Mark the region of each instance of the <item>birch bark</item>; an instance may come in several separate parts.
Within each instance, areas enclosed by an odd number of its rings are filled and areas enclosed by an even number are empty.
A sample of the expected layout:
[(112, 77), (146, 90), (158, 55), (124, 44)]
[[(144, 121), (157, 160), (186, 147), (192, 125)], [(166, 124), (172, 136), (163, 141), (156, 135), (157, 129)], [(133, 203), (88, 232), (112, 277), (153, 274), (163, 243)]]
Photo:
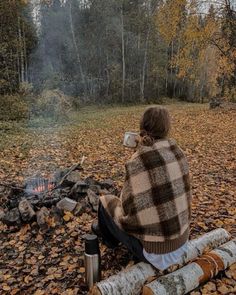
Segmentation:
[(163, 276), (156, 280), (150, 283), (143, 287), (142, 295), (169, 295), (173, 294), (178, 295), (182, 295), (186, 294), (191, 291), (197, 287), (201, 284), (206, 282), (215, 276), (221, 271), (224, 270), (234, 263), (236, 262), (236, 239), (228, 242), (206, 254), (198, 258), (193, 262), (170, 274)]
[(77, 59), (78, 61), (80, 74), (83, 86), (84, 86), (84, 91), (86, 95), (87, 93), (87, 89), (86, 84), (85, 77), (82, 65), (81, 58), (78, 46), (76, 41), (74, 27), (72, 15), (72, 3), (70, 0), (70, 11), (69, 15), (70, 19), (70, 24), (72, 36), (73, 43), (75, 48)]
[(24, 53), (23, 49), (22, 34), (20, 19), (18, 16), (18, 36), (19, 47), (18, 47), (20, 51), (20, 74), (21, 72), (20, 77), (20, 82), (24, 82), (24, 70), (25, 72), (24, 65)]
[(125, 55), (125, 51), (124, 34), (124, 23), (123, 6), (123, 2), (121, 5), (121, 31), (122, 47), (122, 103), (124, 103), (125, 87), (126, 72)]
[[(133, 294), (131, 295), (139, 294), (146, 280), (151, 277), (158, 275), (158, 271), (149, 264), (141, 262), (125, 270), (120, 272), (116, 275), (112, 276), (106, 280), (100, 282), (95, 285), (92, 289), (89, 294), (94, 295), (116, 295)], [(188, 249), (186, 253), (180, 258), (179, 264), (181, 265), (186, 263), (191, 260), (196, 258), (201, 255), (206, 248), (213, 249), (226, 242), (231, 238), (229, 234), (225, 229), (220, 228), (212, 231), (197, 238), (189, 242)]]
[(24, 81), (28, 82), (28, 70), (27, 57), (26, 42), (25, 30), (25, 26), (23, 22), (22, 29), (23, 44), (23, 48), (24, 64), (24, 70), (25, 68), (24, 75)]
[(145, 45), (144, 57), (142, 71), (142, 77), (140, 91), (140, 98), (141, 102), (144, 102), (144, 96), (145, 80), (146, 73), (147, 61), (148, 45), (150, 33), (150, 25), (149, 23), (148, 31), (146, 36)]

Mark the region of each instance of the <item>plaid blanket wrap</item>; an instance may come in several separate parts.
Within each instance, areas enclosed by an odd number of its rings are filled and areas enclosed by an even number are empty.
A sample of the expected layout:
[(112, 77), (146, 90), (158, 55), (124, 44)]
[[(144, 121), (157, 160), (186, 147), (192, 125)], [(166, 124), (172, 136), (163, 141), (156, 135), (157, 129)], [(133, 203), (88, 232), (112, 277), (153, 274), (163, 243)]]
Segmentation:
[(191, 213), (191, 193), (188, 163), (184, 154), (173, 139), (157, 140), (152, 146), (140, 146), (125, 166), (126, 174), (124, 185), (120, 198), (112, 195), (105, 195), (100, 197), (100, 201), (108, 213), (112, 216), (114, 220), (125, 232), (138, 238), (147, 252), (152, 253), (160, 254), (172, 252), (182, 246), (188, 240), (189, 234), (189, 228)]

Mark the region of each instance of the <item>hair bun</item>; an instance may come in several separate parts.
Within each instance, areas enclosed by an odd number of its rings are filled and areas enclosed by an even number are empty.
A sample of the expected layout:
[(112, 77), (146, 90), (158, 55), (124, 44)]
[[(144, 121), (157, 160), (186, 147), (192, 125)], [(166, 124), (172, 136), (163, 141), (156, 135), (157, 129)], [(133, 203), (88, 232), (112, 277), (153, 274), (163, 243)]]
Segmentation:
[(142, 136), (141, 139), (141, 144), (147, 146), (151, 146), (153, 145), (155, 141), (154, 138), (153, 138), (149, 135), (144, 135), (146, 136)]

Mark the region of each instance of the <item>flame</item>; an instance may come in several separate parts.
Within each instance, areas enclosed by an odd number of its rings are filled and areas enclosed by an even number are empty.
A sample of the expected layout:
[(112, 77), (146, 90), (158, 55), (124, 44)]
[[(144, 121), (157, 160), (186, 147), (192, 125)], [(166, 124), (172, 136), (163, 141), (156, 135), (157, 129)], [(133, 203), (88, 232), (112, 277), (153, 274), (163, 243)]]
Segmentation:
[(55, 183), (48, 181), (47, 185), (46, 183), (41, 183), (39, 184), (35, 187), (34, 187), (32, 191), (35, 193), (40, 193), (45, 191), (49, 191), (53, 189), (55, 187)]

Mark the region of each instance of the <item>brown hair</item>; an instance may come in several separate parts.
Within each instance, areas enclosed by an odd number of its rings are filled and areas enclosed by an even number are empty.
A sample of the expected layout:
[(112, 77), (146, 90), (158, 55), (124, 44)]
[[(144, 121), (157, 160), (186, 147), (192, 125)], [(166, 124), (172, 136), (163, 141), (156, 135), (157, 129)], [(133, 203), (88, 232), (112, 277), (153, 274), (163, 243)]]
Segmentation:
[(170, 118), (169, 113), (166, 108), (157, 106), (153, 106), (146, 109), (140, 121), (140, 128), (141, 144), (146, 145), (152, 145), (156, 140), (161, 139), (167, 137), (167, 136), (169, 132), (171, 123), (170, 122)]

